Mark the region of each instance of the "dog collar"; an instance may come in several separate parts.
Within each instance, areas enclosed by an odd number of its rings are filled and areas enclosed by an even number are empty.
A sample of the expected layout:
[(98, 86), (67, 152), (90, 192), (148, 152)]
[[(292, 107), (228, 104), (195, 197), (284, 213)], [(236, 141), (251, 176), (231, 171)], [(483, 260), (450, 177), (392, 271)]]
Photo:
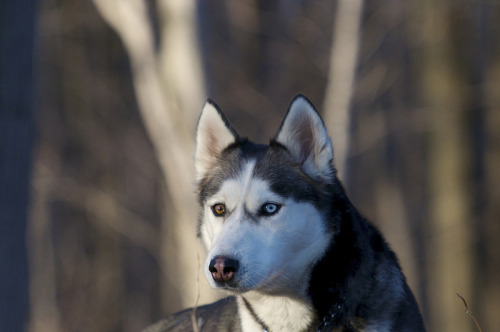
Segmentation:
[(334, 323), (337, 317), (337, 312), (340, 311), (340, 310), (342, 306), (338, 303), (334, 308), (330, 309), (328, 313), (324, 316), (320, 323), (318, 327), (317, 332), (321, 332), (330, 325)]
[[(328, 313), (323, 317), (319, 325), (318, 324), (317, 332), (321, 332), (325, 330), (329, 325), (333, 324), (337, 317), (337, 312), (343, 307), (338, 303), (334, 308), (330, 309)], [(255, 312), (252, 307), (244, 297), (242, 297), (245, 306), (250, 313), (254, 320), (259, 324), (261, 328), (261, 332), (270, 332), (269, 327), (259, 318)]]
[(242, 297), (245, 306), (250, 313), (251, 315), (254, 319), (261, 327), (261, 331), (264, 332), (270, 332), (269, 329), (269, 327), (259, 318), (255, 312), (252, 307), (244, 297)]

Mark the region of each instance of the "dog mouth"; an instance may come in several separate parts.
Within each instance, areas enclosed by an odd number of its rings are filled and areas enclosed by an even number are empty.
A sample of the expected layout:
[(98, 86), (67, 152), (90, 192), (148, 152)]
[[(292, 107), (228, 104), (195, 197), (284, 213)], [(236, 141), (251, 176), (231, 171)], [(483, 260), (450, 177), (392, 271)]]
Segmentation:
[(248, 288), (244, 287), (238, 282), (234, 280), (233, 281), (225, 282), (214, 282), (216, 290), (217, 289), (227, 291), (231, 293), (238, 294), (243, 293), (249, 290)]
[(241, 272), (240, 268), (240, 264), (237, 259), (232, 257), (219, 255), (210, 260), (208, 268), (209, 276), (207, 276), (213, 283), (214, 288), (229, 290), (233, 290), (232, 291), (240, 289), (239, 276)]
[(238, 259), (228, 256), (219, 255), (210, 260), (207, 273), (206, 275), (212, 287), (216, 289), (223, 290), (236, 294), (240, 294), (254, 289), (258, 285), (255, 282), (247, 272)]
[(267, 293), (280, 292), (280, 289), (283, 288), (283, 271), (272, 271), (272, 273), (264, 273), (264, 275), (253, 273), (249, 273), (237, 259), (226, 256), (215, 256), (209, 263), (208, 270), (206, 276), (213, 289), (224, 290), (236, 294), (241, 294), (249, 291), (256, 290)]

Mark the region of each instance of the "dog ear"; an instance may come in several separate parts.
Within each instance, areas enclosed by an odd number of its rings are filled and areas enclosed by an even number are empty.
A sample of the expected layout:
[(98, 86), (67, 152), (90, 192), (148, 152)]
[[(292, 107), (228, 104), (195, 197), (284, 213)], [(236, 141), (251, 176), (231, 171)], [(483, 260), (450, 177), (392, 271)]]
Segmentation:
[(325, 126), (323, 121), (314, 107), (303, 95), (298, 95), (292, 102), (286, 115), (274, 140), (287, 148), (291, 154), (302, 166), (303, 171), (316, 181), (332, 183), (334, 176), (334, 169), (332, 164), (333, 156), (333, 147)]
[(230, 124), (216, 103), (209, 99), (204, 105), (197, 125), (196, 139), (195, 160), (196, 177), (199, 181), (203, 176), (213, 165), (224, 149), (237, 140), (239, 136)]

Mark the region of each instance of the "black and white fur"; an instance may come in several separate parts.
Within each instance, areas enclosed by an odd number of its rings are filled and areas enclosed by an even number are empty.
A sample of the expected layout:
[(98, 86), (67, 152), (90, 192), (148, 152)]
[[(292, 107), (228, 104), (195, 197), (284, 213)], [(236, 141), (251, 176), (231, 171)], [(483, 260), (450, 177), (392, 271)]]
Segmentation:
[(208, 251), (204, 269), (206, 278), (212, 287), (226, 292), (235, 297), (206, 307), (210, 314), (203, 317), (210, 327), (227, 323), (228, 315), (218, 316), (216, 308), (222, 304), (226, 307), (237, 306), (238, 315), (234, 324), (244, 332), (259, 331), (424, 331), (424, 326), (415, 300), (398, 265), (397, 259), (377, 229), (364, 219), (348, 199), (333, 167), (333, 147), (322, 120), (310, 102), (300, 94), (293, 100), (281, 126), (269, 145), (255, 144), (239, 136), (213, 101), (207, 101), (198, 122), (195, 164), (201, 209), (199, 225), (199, 234)]

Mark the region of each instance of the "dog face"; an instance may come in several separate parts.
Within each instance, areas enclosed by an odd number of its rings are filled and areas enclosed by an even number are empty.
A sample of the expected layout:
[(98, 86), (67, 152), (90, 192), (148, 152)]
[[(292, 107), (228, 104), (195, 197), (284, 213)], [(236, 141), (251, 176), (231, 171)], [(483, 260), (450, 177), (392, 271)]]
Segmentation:
[(327, 248), (332, 236), (325, 221), (325, 214), (322, 210), (322, 187), (332, 182), (335, 176), (332, 164), (333, 149), (321, 119), (310, 103), (303, 97), (297, 97), (293, 102), (275, 138), (270, 145), (258, 145), (241, 139), (214, 103), (206, 102), (198, 124), (195, 160), (201, 209), (199, 232), (208, 252), (205, 264), (205, 276), (212, 287), (239, 293), (253, 290), (273, 294), (297, 294), (305, 292), (311, 268)]

